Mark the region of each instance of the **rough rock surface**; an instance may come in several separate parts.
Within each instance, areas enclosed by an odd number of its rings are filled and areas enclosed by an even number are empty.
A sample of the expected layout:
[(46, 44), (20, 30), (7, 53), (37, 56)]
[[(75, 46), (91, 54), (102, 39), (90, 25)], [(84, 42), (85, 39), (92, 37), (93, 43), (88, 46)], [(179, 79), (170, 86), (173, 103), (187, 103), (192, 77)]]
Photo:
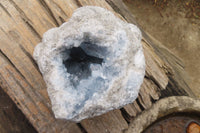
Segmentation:
[(48, 30), (43, 36), (43, 40), (35, 47), (34, 54), (34, 58), (37, 62), (42, 73), (47, 86), (48, 93), (52, 104), (52, 109), (56, 118), (62, 118), (74, 121), (79, 121), (86, 118), (95, 116), (123, 106), (134, 101), (137, 97), (141, 83), (142, 84), (145, 72), (145, 61), (141, 43), (141, 32), (135, 25), (124, 22), (112, 14), (111, 12), (99, 7), (89, 6), (78, 8), (75, 12), (74, 12), (70, 20), (59, 27)]

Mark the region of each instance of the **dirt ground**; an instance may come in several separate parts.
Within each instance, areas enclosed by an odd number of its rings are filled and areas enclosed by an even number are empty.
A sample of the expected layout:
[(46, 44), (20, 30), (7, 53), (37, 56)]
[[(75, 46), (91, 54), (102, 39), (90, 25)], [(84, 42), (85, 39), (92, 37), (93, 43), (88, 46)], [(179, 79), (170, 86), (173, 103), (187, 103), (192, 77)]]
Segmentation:
[(189, 85), (192, 89), (196, 96), (200, 98), (200, 0), (183, 0), (185, 1), (179, 0), (124, 0), (124, 1), (131, 11), (135, 17), (135, 18), (138, 23), (143, 29), (145, 31), (152, 35), (156, 39), (159, 41), (170, 50), (183, 61), (185, 65), (185, 69), (189, 76), (188, 81)]

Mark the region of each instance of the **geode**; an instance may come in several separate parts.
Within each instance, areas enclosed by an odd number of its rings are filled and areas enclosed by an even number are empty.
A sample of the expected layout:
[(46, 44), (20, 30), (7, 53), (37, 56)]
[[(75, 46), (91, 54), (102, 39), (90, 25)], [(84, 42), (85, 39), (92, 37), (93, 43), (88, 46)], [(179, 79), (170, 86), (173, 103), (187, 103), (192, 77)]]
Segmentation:
[(127, 23), (118, 18), (108, 10), (98, 7), (90, 6), (80, 8), (75, 11), (69, 21), (57, 28), (53, 28), (44, 33), (42, 41), (35, 47), (34, 54), (34, 58), (37, 62), (47, 86), (47, 90), (52, 104), (52, 109), (56, 118), (62, 118), (78, 122), (83, 119), (99, 115), (114, 109), (119, 108), (127, 104), (132, 102), (136, 99), (145, 74), (145, 61), (141, 41), (141, 32), (135, 25)]

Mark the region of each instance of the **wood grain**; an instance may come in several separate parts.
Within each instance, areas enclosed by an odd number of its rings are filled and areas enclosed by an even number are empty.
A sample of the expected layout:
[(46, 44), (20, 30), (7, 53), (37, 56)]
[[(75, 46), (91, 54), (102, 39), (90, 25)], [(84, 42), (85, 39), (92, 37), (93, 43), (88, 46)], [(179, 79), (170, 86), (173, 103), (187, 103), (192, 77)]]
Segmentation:
[(161, 57), (165, 58), (165, 54), (159, 57), (159, 49), (149, 41), (148, 35), (144, 34), (144, 37), (142, 41), (146, 62), (146, 75), (137, 100), (133, 103), (126, 106), (120, 110), (111, 111), (103, 115), (93, 118), (85, 120), (78, 124), (63, 120), (56, 120), (51, 110), (51, 105), (41, 73), (40, 73), (36, 63), (32, 57), (32, 54), (35, 46), (41, 41), (43, 33), (53, 27), (59, 26), (64, 22), (68, 20), (74, 11), (76, 9), (81, 6), (91, 5), (100, 6), (109, 10), (122, 19), (131, 23), (136, 23), (134, 19), (125, 6), (122, 1), (118, 0), (69, 0), (0, 0), (0, 18), (1, 16), (0, 25), (0, 85), (22, 111), (26, 116), (38, 132), (59, 132), (79, 133), (83, 132), (94, 133), (104, 133), (108, 132), (115, 133), (122, 132), (128, 128), (128, 124), (137, 114), (146, 109), (151, 107), (151, 105), (162, 97), (166, 97), (172, 95), (189, 95), (186, 89), (178, 84), (175, 77), (173, 77), (173, 68), (167, 61), (160, 58)]
[(0, 132), (3, 133), (23, 133), (27, 132), (32, 133), (36, 133), (36, 131), (28, 121), (21, 111), (20, 111), (14, 103), (6, 93), (0, 88), (0, 122)]

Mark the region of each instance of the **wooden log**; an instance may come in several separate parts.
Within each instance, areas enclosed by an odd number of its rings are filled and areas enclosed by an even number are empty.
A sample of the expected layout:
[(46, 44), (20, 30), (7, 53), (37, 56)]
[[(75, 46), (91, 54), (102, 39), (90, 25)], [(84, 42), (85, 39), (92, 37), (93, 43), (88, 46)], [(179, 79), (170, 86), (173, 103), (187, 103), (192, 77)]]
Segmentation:
[[(69, 19), (75, 9), (81, 6), (91, 5), (100, 6), (109, 10), (125, 21), (132, 23), (135, 23), (134, 17), (130, 13), (121, 0), (51, 0), (0, 0), (0, 13), (1, 17), (0, 24), (0, 86), (11, 98), (22, 111), (38, 132), (62, 132), (79, 133), (83, 132), (94, 133), (104, 133), (108, 132), (119, 133), (128, 128), (128, 124), (137, 114), (146, 109), (150, 108), (153, 103), (163, 97), (174, 95), (188, 95), (192, 96), (186, 83), (181, 78), (179, 74), (182, 69), (178, 60), (169, 52), (165, 48), (160, 48), (152, 42), (152, 40), (148, 35), (143, 32), (143, 38), (142, 42), (146, 61), (146, 75), (137, 100), (132, 104), (126, 105), (123, 109), (111, 111), (103, 115), (89, 119), (84, 120), (78, 124), (68, 121), (55, 119), (51, 109), (51, 105), (47, 93), (46, 87), (41, 74), (35, 62), (32, 57), (32, 54), (35, 46), (41, 41), (43, 33), (49, 29), (60, 25)], [(171, 61), (176, 65), (172, 65)], [(184, 86), (180, 84), (184, 82)]]
[(36, 131), (28, 121), (23, 114), (17, 107), (14, 103), (4, 91), (0, 88), (0, 122), (0, 132), (3, 133), (16, 133), (16, 132), (20, 133), (24, 132), (23, 133), (27, 132), (31, 133), (35, 133)]

